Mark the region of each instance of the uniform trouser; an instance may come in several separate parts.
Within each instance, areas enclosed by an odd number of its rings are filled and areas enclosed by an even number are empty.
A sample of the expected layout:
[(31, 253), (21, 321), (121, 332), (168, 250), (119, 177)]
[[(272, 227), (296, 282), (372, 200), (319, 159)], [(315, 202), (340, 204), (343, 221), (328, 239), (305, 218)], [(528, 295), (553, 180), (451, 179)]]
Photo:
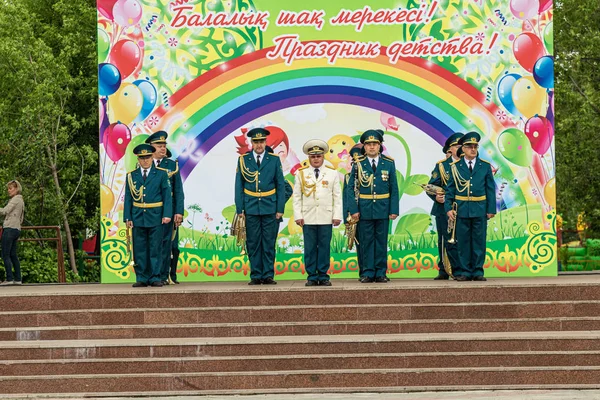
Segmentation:
[(376, 219), (370, 220), (360, 219), (358, 224), (359, 230), (358, 230), (361, 253), (362, 264), (361, 269), (361, 277), (377, 278), (386, 276), (387, 268), (387, 246), (389, 223), (389, 219)]
[(163, 259), (162, 245), (163, 235), (163, 225), (151, 227), (133, 227), (133, 246), (135, 266), (134, 267), (136, 275), (136, 281), (143, 283), (150, 284), (157, 281), (161, 281), (160, 275)]
[(460, 261), (458, 255), (457, 245), (448, 243), (448, 241), (451, 237), (448, 231), (448, 218), (443, 214), (442, 216), (435, 216), (438, 239), (438, 246), (439, 260), (438, 265), (439, 271), (439, 275), (446, 277), (448, 277), (444, 263), (446, 259), (443, 252), (447, 253), (445, 255), (450, 262), (450, 268), (454, 276), (455, 274), (455, 268), (459, 265)]
[(304, 249), (304, 257), (305, 269), (308, 276), (307, 280), (312, 281), (326, 281), (330, 279), (328, 272), (330, 265), (330, 251), (332, 235), (332, 225), (303, 225)]
[(172, 256), (170, 260), (170, 271), (169, 276), (173, 282), (177, 281), (177, 272), (178, 260), (180, 252), (179, 247), (179, 232), (178, 227), (176, 231), (175, 237), (171, 244)]
[(483, 265), (485, 261), (486, 247), (487, 221), (486, 215), (482, 217), (468, 218), (458, 218), (456, 226), (456, 237), (458, 241), (457, 245), (459, 258), (459, 265), (455, 267), (454, 276), (464, 276), (470, 278), (484, 275)]
[(246, 242), (251, 271), (250, 279), (265, 279), (274, 277), (275, 247), (279, 224), (274, 213), (267, 215), (246, 215), (246, 234), (247, 238)]
[(161, 281), (167, 281), (169, 277), (171, 265), (172, 245), (173, 229), (174, 223), (172, 219), (171, 222), (167, 224), (162, 225), (164, 229), (162, 239), (162, 247), (161, 245), (163, 261), (161, 269), (160, 276)]

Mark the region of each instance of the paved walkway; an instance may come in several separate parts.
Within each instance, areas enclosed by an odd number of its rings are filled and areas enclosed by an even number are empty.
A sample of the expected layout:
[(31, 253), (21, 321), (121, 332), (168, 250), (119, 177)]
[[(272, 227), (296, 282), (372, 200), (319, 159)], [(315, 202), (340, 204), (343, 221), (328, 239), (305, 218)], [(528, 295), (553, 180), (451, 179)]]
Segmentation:
[[(152, 398), (158, 400), (366, 400), (474, 400), (585, 400), (600, 399), (600, 390), (544, 390), (508, 391), (432, 392), (404, 393), (378, 393), (302, 394), (246, 395), (218, 396), (181, 396)], [(129, 400), (133, 397), (112, 397), (110, 398), (102, 398), (102, 400)], [(29, 399), (37, 398), (47, 400), (56, 399), (54, 400), (65, 399), (65, 397), (56, 398), (44, 397), (27, 397)], [(138, 399), (142, 398), (147, 399), (152, 397), (136, 397)]]

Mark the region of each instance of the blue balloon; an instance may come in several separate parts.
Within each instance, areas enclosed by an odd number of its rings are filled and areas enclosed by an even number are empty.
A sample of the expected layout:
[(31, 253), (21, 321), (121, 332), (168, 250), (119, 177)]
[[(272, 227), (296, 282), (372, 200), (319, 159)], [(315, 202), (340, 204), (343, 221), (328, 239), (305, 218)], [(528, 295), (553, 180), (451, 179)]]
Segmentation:
[(140, 90), (142, 94), (143, 98), (143, 102), (141, 110), (134, 122), (140, 122), (144, 120), (153, 110), (156, 104), (157, 100), (157, 91), (154, 85), (150, 81), (146, 80), (137, 80), (133, 82)]
[(121, 75), (117, 67), (112, 64), (108, 63), (99, 64), (98, 81), (98, 91), (101, 96), (108, 96), (114, 93), (119, 89), (121, 82)]
[(521, 113), (517, 109), (514, 104), (512, 97), (512, 91), (513, 87), (517, 80), (518, 80), (522, 77), (517, 74), (505, 74), (500, 80), (498, 84), (498, 97), (503, 106), (512, 114), (517, 116), (521, 116)]
[(549, 89), (554, 87), (554, 58), (551, 56), (543, 56), (537, 60), (534, 66), (533, 72), (533, 76), (536, 82), (542, 87)]

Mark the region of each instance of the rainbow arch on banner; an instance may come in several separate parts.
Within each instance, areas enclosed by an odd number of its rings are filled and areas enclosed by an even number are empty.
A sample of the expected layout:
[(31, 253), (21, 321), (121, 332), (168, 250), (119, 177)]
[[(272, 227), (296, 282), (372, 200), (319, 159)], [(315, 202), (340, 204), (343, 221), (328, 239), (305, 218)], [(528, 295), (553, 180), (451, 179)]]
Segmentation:
[[(493, 103), (487, 103), (484, 94), (461, 78), (431, 62), (418, 58), (403, 59), (393, 66), (385, 55), (370, 59), (341, 59), (331, 66), (323, 59), (310, 59), (296, 60), (289, 66), (280, 59), (269, 59), (266, 55), (272, 49), (263, 49), (237, 58), (208, 71), (183, 87), (169, 99), (169, 107), (161, 107), (153, 113), (161, 119), (156, 129), (164, 129), (170, 133), (169, 142), (176, 143), (183, 137), (190, 142), (186, 150), (178, 154), (177, 149), (172, 152), (178, 157), (183, 180), (189, 175), (205, 154), (224, 138), (249, 122), (269, 113), (294, 106), (318, 103), (338, 103), (369, 107), (395, 116), (413, 125), (441, 144), (454, 132), (472, 131), (474, 126), (488, 141), (484, 143), (484, 150), (493, 155), (498, 136), (504, 129), (514, 126), (510, 120), (501, 123), (494, 115), (500, 109)], [(532, 188), (530, 180), (519, 180), (520, 193), (515, 193), (514, 201), (523, 202)], [(494, 162), (506, 172), (514, 168), (501, 157), (495, 157)]]

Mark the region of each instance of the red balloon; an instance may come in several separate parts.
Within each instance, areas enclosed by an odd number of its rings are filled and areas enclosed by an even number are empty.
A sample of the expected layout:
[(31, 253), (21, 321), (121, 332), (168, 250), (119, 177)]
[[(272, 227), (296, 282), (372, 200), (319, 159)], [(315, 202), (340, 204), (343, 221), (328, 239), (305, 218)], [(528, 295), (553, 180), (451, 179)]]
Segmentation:
[(141, 65), (142, 57), (142, 53), (139, 47), (134, 41), (123, 39), (117, 42), (112, 48), (110, 52), (110, 62), (117, 67), (121, 74), (122, 79), (124, 79), (130, 75)]
[(127, 125), (118, 122), (109, 125), (105, 130), (103, 134), (103, 143), (107, 155), (112, 161), (117, 162), (125, 155), (126, 149), (132, 138), (131, 133)]
[(513, 52), (515, 57), (521, 66), (528, 71), (532, 73), (536, 61), (544, 55), (544, 46), (541, 40), (534, 34), (530, 32), (526, 32), (519, 35), (513, 42)]
[(114, 18), (113, 12), (113, 8), (117, 0), (97, 0), (97, 7), (100, 14), (112, 21)]
[(554, 133), (554, 128), (547, 118), (540, 116), (535, 116), (526, 121), (524, 132), (531, 144), (534, 151), (539, 154), (542, 155), (546, 153), (550, 147)]

